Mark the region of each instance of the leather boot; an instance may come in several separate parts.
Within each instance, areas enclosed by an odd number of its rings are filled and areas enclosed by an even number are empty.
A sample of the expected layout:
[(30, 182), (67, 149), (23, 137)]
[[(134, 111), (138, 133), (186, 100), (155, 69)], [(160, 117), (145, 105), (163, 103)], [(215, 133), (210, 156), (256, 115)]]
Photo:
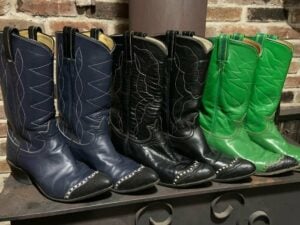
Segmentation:
[(248, 134), (253, 142), (259, 145), (263, 148), (270, 151), (279, 153), (290, 156), (296, 159), (300, 162), (300, 148), (287, 142), (278, 130), (274, 122), (275, 114), (281, 99), (281, 95), (284, 84), (293, 55), (293, 46), (287, 42), (279, 40), (275, 36), (264, 34), (257, 34), (256, 36), (250, 38), (262, 45), (262, 53), (259, 58), (254, 77), (254, 84), (245, 123)]
[(208, 164), (212, 166), (216, 172), (217, 176), (215, 180), (221, 182), (227, 182), (234, 181), (246, 178), (255, 172), (255, 167), (252, 163), (240, 158), (231, 157), (216, 151), (212, 151), (207, 144), (204, 136), (198, 122), (200, 103), (211, 50), (214, 45), (208, 40), (195, 36), (193, 32), (184, 32), (182, 35), (175, 31), (170, 31), (165, 35), (157, 37), (167, 45), (169, 50), (168, 61), (170, 70), (168, 74), (169, 86), (166, 90), (170, 90), (166, 93), (165, 100), (166, 104), (165, 111), (166, 118), (163, 120), (166, 124), (164, 127), (169, 139), (170, 146), (179, 153), (191, 158)]
[(16, 180), (26, 184), (34, 183), (40, 192), (50, 199), (62, 202), (73, 202), (89, 198), (110, 190), (111, 186), (110, 180), (104, 175), (97, 171), (92, 170), (84, 164), (76, 161), (73, 157), (69, 148), (64, 141), (57, 127), (55, 117), (53, 86), (53, 52), (54, 42), (52, 38), (42, 33), (40, 28), (32, 27), (19, 33), (17, 29), (5, 27), (3, 32), (0, 33), (1, 53), (1, 62), (0, 67), (1, 85), (8, 125), (7, 144), (7, 160), (10, 166), (12, 173)]
[(259, 45), (248, 39), (241, 41), (231, 39), (229, 35), (221, 35), (213, 39), (214, 47), (212, 54), (202, 100), (203, 108), (199, 120), (209, 145), (213, 149), (235, 157), (240, 157), (250, 161), (256, 165), (256, 174), (265, 176), (277, 174), (289, 171), (298, 166), (298, 162), (293, 158), (277, 153), (266, 151), (250, 139), (244, 126), (247, 111), (253, 85), (255, 69), (258, 62), (261, 49)]
[(114, 61), (113, 70), (114, 75), (112, 92), (113, 98), (111, 117), (112, 140), (117, 149), (141, 163), (150, 167), (158, 173), (162, 185), (173, 187), (187, 187), (209, 181), (215, 177), (214, 170), (209, 166), (200, 162), (194, 161), (175, 153), (170, 147), (162, 131), (162, 110), (164, 87), (165, 87), (167, 48), (161, 41), (144, 35), (137, 36), (130, 32), (113, 37), (117, 45), (114, 55)]
[(156, 174), (152, 169), (145, 167), (122, 155), (116, 152), (110, 138), (108, 127), (109, 114), (111, 102), (111, 97), (109, 91), (111, 83), (112, 59), (112, 55), (115, 45), (112, 39), (105, 35), (99, 30), (95, 29), (85, 34), (78, 33), (76, 29), (69, 27), (65, 27), (63, 31), (56, 34), (57, 46), (57, 68), (58, 96), (60, 119), (59, 128), (64, 135), (75, 157), (89, 165), (92, 168), (101, 171), (110, 176), (114, 183), (113, 191), (121, 193), (127, 193), (139, 191), (148, 188), (152, 187), (158, 182), (158, 178)]

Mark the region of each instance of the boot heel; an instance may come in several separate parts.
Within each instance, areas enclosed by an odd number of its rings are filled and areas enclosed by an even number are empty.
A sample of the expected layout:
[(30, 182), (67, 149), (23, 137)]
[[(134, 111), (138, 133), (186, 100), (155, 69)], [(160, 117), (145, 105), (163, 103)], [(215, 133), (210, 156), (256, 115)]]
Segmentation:
[(11, 174), (14, 178), (16, 180), (21, 183), (28, 185), (31, 185), (32, 183), (30, 178), (25, 171), (24, 171), (20, 168), (16, 166), (12, 163), (9, 161), (7, 161), (9, 165), (11, 170)]

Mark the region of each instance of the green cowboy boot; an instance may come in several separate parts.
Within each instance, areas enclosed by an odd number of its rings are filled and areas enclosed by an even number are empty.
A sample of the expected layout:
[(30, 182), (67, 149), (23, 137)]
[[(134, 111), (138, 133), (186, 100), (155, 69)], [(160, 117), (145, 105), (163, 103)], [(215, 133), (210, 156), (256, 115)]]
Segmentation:
[(282, 91), (291, 61), (293, 54), (293, 47), (287, 42), (278, 40), (277, 37), (264, 34), (257, 34), (256, 36), (251, 38), (262, 46), (262, 53), (260, 57), (256, 68), (253, 88), (246, 119), (245, 124), (246, 129), (251, 140), (265, 149), (274, 152), (290, 156), (296, 159), (300, 162), (300, 148), (287, 142), (278, 130), (274, 122), (274, 116), (280, 102)]
[(298, 166), (298, 162), (293, 158), (277, 153), (266, 151), (263, 148), (251, 141), (244, 127), (244, 121), (247, 111), (254, 79), (255, 69), (259, 59), (259, 54), (261, 50), (259, 45), (248, 39), (242, 41), (231, 39), (229, 35), (222, 34), (212, 40), (215, 46), (212, 54), (207, 76), (202, 103), (202, 109), (199, 119), (200, 123), (210, 147), (215, 150), (236, 157), (243, 158), (250, 161), (256, 165), (256, 175), (262, 175), (266, 176), (278, 174), (289, 171)]

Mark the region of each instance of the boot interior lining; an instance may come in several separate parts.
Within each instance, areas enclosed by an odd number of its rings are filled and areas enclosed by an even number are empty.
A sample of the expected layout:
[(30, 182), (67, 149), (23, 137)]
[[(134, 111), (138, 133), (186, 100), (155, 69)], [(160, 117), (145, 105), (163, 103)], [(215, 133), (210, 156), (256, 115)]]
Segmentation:
[(251, 40), (252, 39), (245, 38), (244, 37), (243, 42), (248, 44), (256, 48), (259, 54), (262, 52), (262, 49), (260, 45), (256, 42)]
[(204, 38), (197, 36), (193, 36), (193, 38), (197, 40), (205, 49), (206, 53), (210, 52), (212, 50), (213, 46), (212, 42), (211, 42), (208, 40)]
[[(114, 41), (108, 36), (102, 33), (100, 33), (98, 38), (98, 42), (99, 41), (103, 44), (111, 51), (114, 49), (115, 45)], [(83, 32), (82, 34), (86, 36), (90, 37), (90, 32)]]
[[(45, 45), (51, 49), (53, 52), (55, 44), (54, 43), (54, 39), (51, 37), (45, 34), (38, 32), (37, 35), (37, 41)], [(28, 30), (23, 30), (19, 32), (19, 35), (26, 38), (29, 38)]]

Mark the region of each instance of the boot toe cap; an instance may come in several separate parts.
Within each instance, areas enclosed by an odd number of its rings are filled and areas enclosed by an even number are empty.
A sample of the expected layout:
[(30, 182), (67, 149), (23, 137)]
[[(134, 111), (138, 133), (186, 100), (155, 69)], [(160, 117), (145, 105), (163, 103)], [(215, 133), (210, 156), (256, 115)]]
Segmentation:
[(271, 173), (271, 175), (276, 174), (278, 174), (291, 171), (296, 168), (299, 164), (297, 160), (289, 156), (284, 156), (283, 158), (276, 163), (268, 167), (266, 171), (267, 173)]
[(254, 164), (246, 160), (242, 159), (234, 159), (231, 163), (225, 166), (220, 168), (217, 170), (216, 171), (217, 178), (215, 180), (219, 182), (228, 182), (235, 181), (239, 180), (244, 179), (251, 176), (255, 172), (256, 168)]
[(212, 167), (206, 164), (202, 163), (200, 163), (196, 161), (184, 171), (178, 171), (176, 172), (176, 176), (174, 180), (174, 185), (180, 187), (188, 187), (197, 185), (208, 182), (215, 178), (215, 173)]
[(74, 186), (69, 189), (65, 196), (65, 199), (72, 201), (82, 200), (97, 196), (98, 195), (102, 194), (110, 190), (112, 186), (112, 183), (108, 177), (98, 171), (95, 171), (86, 178)]
[(130, 174), (120, 179), (114, 186), (114, 190), (115, 192), (124, 193), (130, 193), (140, 191), (151, 188), (152, 187), (159, 181), (158, 175), (151, 169), (147, 167), (141, 166), (141, 167)]

